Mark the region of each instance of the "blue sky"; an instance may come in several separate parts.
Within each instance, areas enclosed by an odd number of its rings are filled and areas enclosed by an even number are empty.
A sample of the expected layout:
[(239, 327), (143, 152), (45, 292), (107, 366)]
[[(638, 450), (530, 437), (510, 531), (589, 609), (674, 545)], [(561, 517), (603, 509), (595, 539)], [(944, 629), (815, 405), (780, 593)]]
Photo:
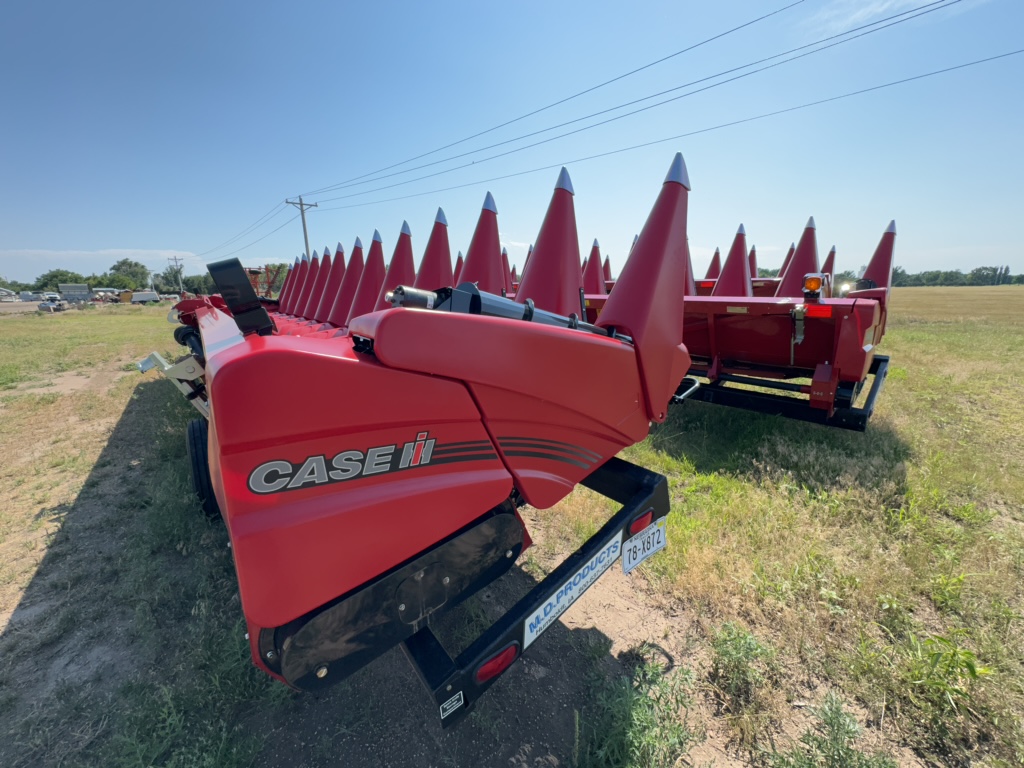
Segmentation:
[[(684, 2), (356, 3), (60, 2), (6, 3), (0, 39), (0, 276), (26, 281), (53, 267), (100, 272), (127, 255), (159, 271), (173, 254), (183, 256), (188, 274), (267, 234), (236, 255), (248, 264), (294, 259), (303, 249), (301, 224), (282, 200), (377, 170), (492, 127), (787, 5), (791, 0), (722, 3)], [(764, 266), (776, 266), (810, 214), (816, 218), (822, 255), (835, 243), (839, 270), (863, 265), (890, 219), (898, 220), (897, 263), (912, 271), (1009, 264), (1014, 273), (1024, 272), (1024, 252), (1015, 226), (1023, 206), (1024, 54), (876, 92), (568, 166), (574, 186), (582, 252), (596, 236), (616, 269), (649, 210), (675, 150), (684, 152), (692, 182), (689, 229), (696, 269), (702, 271), (716, 245), (726, 250), (740, 221)], [(945, 0), (949, 7), (813, 55), (566, 138), (492, 160), (482, 159), (569, 128), (377, 182), (306, 196), (322, 205), (308, 214), (311, 249), (365, 241), (379, 228), (389, 257), (404, 218), (410, 222), (418, 261), (438, 205), (447, 213), (453, 250), (466, 249), (486, 190), (496, 196), (501, 233), (513, 263), (521, 263), (540, 226), (559, 168), (446, 191), (433, 191), (564, 162), (793, 106), (1022, 48), (1024, 4), (1017, 0)], [(554, 108), (410, 165), (432, 161), (532, 132), (698, 79), (926, 4), (928, 0), (807, 0), (770, 18)], [(369, 191), (472, 160), (473, 166), (395, 188)], [(268, 221), (226, 247), (205, 254), (266, 214)]]

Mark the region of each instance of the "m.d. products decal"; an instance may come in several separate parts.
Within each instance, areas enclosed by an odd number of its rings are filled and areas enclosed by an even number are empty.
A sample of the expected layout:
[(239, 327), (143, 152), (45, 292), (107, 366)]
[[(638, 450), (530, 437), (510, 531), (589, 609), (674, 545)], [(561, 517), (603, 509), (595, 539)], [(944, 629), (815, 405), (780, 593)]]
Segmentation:
[(523, 646), (524, 650), (535, 640), (570, 606), (619, 558), (621, 551), (622, 532), (620, 531), (596, 554), (570, 577), (561, 586), (537, 611), (524, 621)]

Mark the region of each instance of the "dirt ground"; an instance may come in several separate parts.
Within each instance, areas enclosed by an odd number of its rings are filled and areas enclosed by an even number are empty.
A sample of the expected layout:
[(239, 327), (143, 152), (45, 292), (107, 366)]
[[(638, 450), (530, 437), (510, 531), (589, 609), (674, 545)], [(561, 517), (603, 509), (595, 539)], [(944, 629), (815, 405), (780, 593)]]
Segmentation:
[(37, 311), (39, 302), (26, 302), (17, 301), (13, 302), (0, 302), (0, 316), (7, 315), (19, 314)]

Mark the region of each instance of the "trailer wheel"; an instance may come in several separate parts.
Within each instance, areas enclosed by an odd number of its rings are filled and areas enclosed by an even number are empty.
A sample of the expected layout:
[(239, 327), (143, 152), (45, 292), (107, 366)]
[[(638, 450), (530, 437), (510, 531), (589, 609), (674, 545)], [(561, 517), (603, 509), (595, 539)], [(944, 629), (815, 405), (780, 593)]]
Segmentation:
[(219, 506), (213, 490), (208, 461), (208, 423), (205, 419), (197, 418), (189, 421), (186, 432), (186, 444), (190, 467), (190, 473), (194, 491), (204, 512), (211, 518), (220, 516)]
[(179, 325), (174, 329), (173, 334), (174, 339), (180, 346), (187, 346), (187, 337), (191, 334), (196, 333), (196, 331), (193, 327), (186, 325)]

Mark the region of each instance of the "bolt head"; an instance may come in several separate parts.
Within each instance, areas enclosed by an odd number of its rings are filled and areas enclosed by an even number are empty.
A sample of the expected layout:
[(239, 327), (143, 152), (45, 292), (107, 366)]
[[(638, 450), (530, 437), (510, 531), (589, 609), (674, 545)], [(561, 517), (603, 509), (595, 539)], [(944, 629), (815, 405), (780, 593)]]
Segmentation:
[(447, 576), (445, 576), (442, 581), (444, 585), (448, 585), (450, 582), (450, 578)]
[(245, 634), (245, 640), (247, 641), (250, 639), (250, 635), (247, 631)]
[(505, 556), (506, 558), (510, 558), (513, 556), (513, 552), (511, 549), (506, 551)]
[(406, 607), (407, 606), (403, 603), (399, 605), (399, 611), (405, 611)]
[(270, 650), (266, 652), (265, 656), (267, 660), (272, 660), (276, 658), (276, 654), (274, 650)]
[(328, 673), (328, 669), (326, 665), (322, 665), (316, 669), (315, 673), (317, 678), (322, 679), (326, 677)]

